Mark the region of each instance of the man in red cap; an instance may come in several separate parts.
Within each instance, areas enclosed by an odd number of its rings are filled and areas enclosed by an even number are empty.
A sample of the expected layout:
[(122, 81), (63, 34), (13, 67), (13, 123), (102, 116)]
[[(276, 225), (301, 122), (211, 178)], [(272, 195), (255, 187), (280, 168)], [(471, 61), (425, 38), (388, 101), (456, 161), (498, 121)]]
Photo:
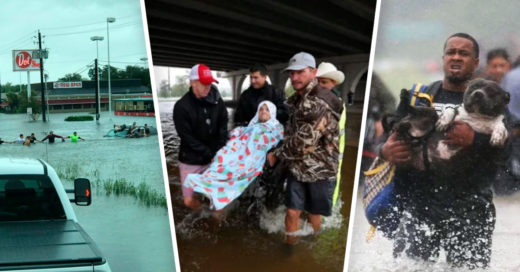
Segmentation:
[[(198, 64), (192, 67), (189, 77), (190, 81), (190, 90), (178, 101), (174, 104), (173, 117), (176, 130), (181, 140), (179, 154), (179, 167), (181, 186), (189, 173), (195, 173), (200, 174), (206, 169), (217, 151), (226, 144), (228, 131), (227, 130), (228, 117), (226, 108), (218, 90), (216, 86), (211, 84), (214, 82), (218, 83), (211, 74), (210, 68), (203, 64)], [(199, 210), (201, 207), (201, 203), (194, 195), (193, 190), (182, 186), (182, 191), (185, 205), (194, 210)]]

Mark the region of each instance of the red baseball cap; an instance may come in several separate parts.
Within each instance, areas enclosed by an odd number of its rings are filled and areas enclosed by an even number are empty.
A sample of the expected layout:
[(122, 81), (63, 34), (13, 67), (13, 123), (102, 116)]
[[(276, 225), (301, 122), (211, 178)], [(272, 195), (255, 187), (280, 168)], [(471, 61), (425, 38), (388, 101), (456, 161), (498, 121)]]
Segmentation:
[(190, 72), (189, 79), (192, 80), (196, 80), (200, 81), (203, 85), (208, 85), (214, 82), (218, 83), (218, 81), (214, 78), (213, 77), (211, 71), (209, 67), (203, 64), (198, 64), (194, 66), (193, 66)]

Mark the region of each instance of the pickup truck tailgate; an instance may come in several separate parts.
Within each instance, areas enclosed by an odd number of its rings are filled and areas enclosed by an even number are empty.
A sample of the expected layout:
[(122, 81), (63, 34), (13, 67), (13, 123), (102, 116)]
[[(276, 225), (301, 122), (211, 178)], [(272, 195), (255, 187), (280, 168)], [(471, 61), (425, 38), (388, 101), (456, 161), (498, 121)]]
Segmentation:
[(93, 241), (77, 223), (71, 220), (55, 220), (51, 221), (33, 221), (11, 222), (0, 222), (0, 270), (17, 269), (54, 268), (76, 266), (90, 266), (102, 264), (106, 262), (99, 250), (95, 245)]

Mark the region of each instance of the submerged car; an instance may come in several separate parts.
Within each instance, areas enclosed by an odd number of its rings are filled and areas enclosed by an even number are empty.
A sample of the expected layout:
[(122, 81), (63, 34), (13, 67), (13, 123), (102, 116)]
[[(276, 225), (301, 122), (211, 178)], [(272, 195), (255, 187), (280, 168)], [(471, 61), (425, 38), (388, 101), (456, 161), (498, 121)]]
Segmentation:
[[(131, 127), (132, 126), (123, 125), (119, 126), (118, 126), (113, 129), (109, 130), (105, 136), (106, 137), (120, 137), (133, 138), (144, 137), (145, 126), (137, 126), (136, 128), (132, 129), (132, 133), (130, 133)], [(147, 136), (154, 135), (158, 134), (157, 133), (157, 129), (152, 126), (147, 127), (148, 131)]]

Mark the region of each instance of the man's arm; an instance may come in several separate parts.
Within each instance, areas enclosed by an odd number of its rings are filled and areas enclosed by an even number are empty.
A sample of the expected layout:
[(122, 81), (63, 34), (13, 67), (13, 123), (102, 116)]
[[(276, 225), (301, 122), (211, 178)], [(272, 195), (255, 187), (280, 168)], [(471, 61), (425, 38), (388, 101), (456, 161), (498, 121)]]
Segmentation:
[[(191, 120), (189, 120), (188, 115), (182, 108), (178, 107), (174, 107), (174, 122), (175, 128), (179, 137), (181, 138), (183, 143), (188, 145), (191, 149), (198, 153), (201, 157), (206, 158), (213, 158), (214, 152), (210, 148), (198, 140), (193, 136), (193, 132), (191, 126)], [(195, 125), (201, 125), (199, 124), (192, 124)]]
[(289, 115), (287, 107), (285, 104), (285, 91), (281, 90), (275, 88), (275, 95), (276, 93), (274, 104), (276, 105), (277, 109), (277, 118), (279, 122), (283, 125), (288, 121)]

